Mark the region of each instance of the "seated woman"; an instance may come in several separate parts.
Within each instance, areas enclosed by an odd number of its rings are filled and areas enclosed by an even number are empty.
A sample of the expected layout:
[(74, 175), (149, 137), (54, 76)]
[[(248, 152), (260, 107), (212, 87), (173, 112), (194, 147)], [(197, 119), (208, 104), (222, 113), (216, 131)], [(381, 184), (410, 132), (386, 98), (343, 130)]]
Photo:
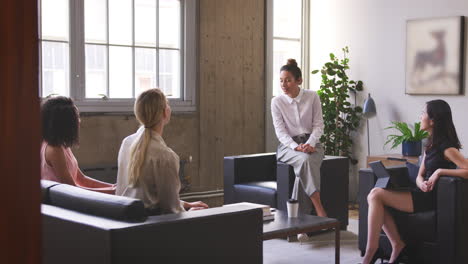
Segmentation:
[[(380, 233), (382, 228), (391, 242), (392, 252), (389, 263), (399, 263), (401, 258), (400, 254), (406, 245), (399, 233), (393, 217), (389, 210), (391, 208), (408, 213), (428, 211), (434, 209), (436, 205), (436, 184), (441, 175), (460, 177), (468, 179), (468, 160), (463, 157), (459, 150), (461, 147), (452, 119), (452, 115), (450, 107), (444, 100), (433, 100), (428, 102), (421, 115), (421, 129), (429, 132), (429, 138), (417, 177), (416, 184), (418, 188), (411, 191), (397, 191), (378, 188), (372, 189), (367, 198), (369, 206), (368, 213), (368, 234), (366, 252), (363, 260), (363, 264), (374, 263), (375, 259), (374, 255), (378, 247)], [(459, 169), (455, 169), (458, 165)]]
[(112, 194), (115, 192), (115, 185), (99, 181), (86, 176), (82, 172), (79, 168), (77, 161), (70, 148), (79, 143), (79, 129), (80, 121), (78, 109), (70, 98), (60, 96), (48, 99), (43, 103), (41, 108), (42, 122), (42, 131), (43, 139), (40, 153), (41, 161), (41, 179), (54, 181), (80, 187), (85, 189)]
[[(306, 204), (312, 203), (318, 216), (326, 217), (327, 215), (320, 198), (320, 169), (322, 161), (324, 157), (324, 150), (320, 142), (320, 138), (323, 133), (323, 121), (321, 103), (319, 97), (315, 91), (301, 89), (302, 79), (302, 72), (294, 59), (289, 59), (286, 65), (282, 66), (280, 70), (280, 82), (283, 93), (271, 100), (271, 108), (273, 123), (277, 137), (280, 143), (277, 150), (277, 159), (290, 165), (293, 166), (296, 177), (293, 193), (293, 198), (296, 199), (303, 197), (299, 193), (305, 193), (310, 201), (301, 202), (300, 206), (307, 209)], [(308, 238), (306, 234), (301, 234), (297, 236), (300, 241), (306, 241)]]
[(165, 96), (161, 90), (157, 89), (149, 89), (138, 96), (135, 103), (134, 109), (135, 115), (141, 126), (137, 132), (125, 138), (121, 145), (118, 157), (118, 170), (116, 194), (141, 199), (144, 203), (149, 214), (174, 213), (184, 212), (186, 209), (195, 210), (207, 208), (209, 207), (201, 201), (189, 203), (180, 200), (179, 195), (181, 184), (179, 178), (179, 157), (173, 150), (166, 145), (162, 137), (164, 128), (169, 122), (171, 114), (171, 110)]

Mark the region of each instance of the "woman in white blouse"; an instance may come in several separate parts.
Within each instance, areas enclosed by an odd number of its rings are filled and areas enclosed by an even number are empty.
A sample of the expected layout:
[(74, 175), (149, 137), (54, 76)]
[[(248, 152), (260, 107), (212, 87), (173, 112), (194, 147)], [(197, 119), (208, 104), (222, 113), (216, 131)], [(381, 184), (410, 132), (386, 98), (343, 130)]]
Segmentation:
[(179, 157), (173, 150), (166, 145), (162, 137), (164, 128), (168, 124), (171, 115), (171, 111), (166, 98), (162, 91), (158, 89), (149, 89), (138, 96), (135, 103), (134, 109), (135, 115), (141, 126), (137, 132), (125, 138), (122, 143), (119, 153), (118, 160), (118, 170), (116, 194), (136, 198), (142, 200), (149, 214), (153, 214), (176, 213), (183, 212), (187, 209), (194, 210), (208, 208), (206, 204), (200, 201), (189, 203), (180, 200), (179, 195), (180, 186), (179, 173)]
[[(302, 74), (300, 69), (294, 59), (289, 59), (286, 65), (282, 66), (280, 72), (280, 79), (281, 87), (284, 93), (272, 99), (271, 106), (272, 116), (276, 134), (280, 143), (278, 147), (277, 155), (278, 160), (293, 166), (296, 176), (296, 183), (293, 190), (293, 198), (297, 198), (299, 193), (305, 193), (310, 199), (318, 216), (327, 216), (320, 199), (320, 167), (324, 156), (324, 152), (320, 142), (320, 138), (323, 133), (323, 119), (320, 99), (316, 92), (309, 90), (304, 90), (299, 87), (302, 83)], [(303, 204), (302, 208), (307, 208)]]

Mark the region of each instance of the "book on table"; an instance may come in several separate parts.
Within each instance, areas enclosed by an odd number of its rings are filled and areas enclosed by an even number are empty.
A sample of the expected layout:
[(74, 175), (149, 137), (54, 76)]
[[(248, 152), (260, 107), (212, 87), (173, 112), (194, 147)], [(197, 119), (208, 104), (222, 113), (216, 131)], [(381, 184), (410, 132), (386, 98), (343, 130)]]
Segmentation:
[(245, 205), (249, 206), (253, 208), (261, 208), (263, 212), (263, 220), (265, 221), (274, 220), (274, 214), (276, 210), (275, 208), (272, 208), (268, 205), (259, 204), (247, 202), (241, 202), (239, 203), (224, 205), (223, 206), (243, 205)]

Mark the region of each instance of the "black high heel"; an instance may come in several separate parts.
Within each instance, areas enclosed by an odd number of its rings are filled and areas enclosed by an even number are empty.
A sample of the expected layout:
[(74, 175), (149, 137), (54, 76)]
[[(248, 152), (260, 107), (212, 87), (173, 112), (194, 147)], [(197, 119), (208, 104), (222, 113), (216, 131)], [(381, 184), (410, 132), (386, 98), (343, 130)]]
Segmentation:
[[(383, 262), (383, 260), (380, 256), (379, 258), (380, 253), (379, 255), (379, 248), (374, 254), (374, 255), (370, 262), (371, 264), (375, 264), (378, 259), (380, 259), (380, 263), (382, 264)], [(361, 264), (363, 263), (358, 263)]]
[(386, 262), (383, 264), (399, 264), (401, 261), (402, 263), (403, 257), (405, 254), (407, 247), (405, 246), (400, 252), (400, 253), (397, 258), (396, 258), (394, 262)]
[(374, 254), (374, 256), (371, 261), (372, 264), (375, 264), (379, 258), (380, 258), (380, 263), (382, 264), (383, 263), (383, 259), (380, 257), (377, 256), (377, 254)]

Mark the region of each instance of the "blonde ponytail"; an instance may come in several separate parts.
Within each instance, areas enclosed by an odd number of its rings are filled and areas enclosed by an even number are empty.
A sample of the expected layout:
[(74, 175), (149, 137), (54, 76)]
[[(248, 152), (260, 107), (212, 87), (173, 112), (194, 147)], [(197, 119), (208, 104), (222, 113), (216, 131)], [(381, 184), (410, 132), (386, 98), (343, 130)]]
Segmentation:
[(141, 125), (145, 127), (143, 132), (131, 147), (130, 158), (128, 172), (129, 177), (128, 182), (130, 186), (136, 186), (138, 183), (141, 176), (141, 168), (145, 160), (146, 155), (146, 151), (151, 139), (151, 133), (154, 133), (151, 128), (160, 125), (163, 119), (163, 114), (166, 108), (167, 102), (165, 97), (161, 90), (157, 89), (150, 89), (140, 94), (140, 95), (135, 102), (134, 111), (137, 119)]

